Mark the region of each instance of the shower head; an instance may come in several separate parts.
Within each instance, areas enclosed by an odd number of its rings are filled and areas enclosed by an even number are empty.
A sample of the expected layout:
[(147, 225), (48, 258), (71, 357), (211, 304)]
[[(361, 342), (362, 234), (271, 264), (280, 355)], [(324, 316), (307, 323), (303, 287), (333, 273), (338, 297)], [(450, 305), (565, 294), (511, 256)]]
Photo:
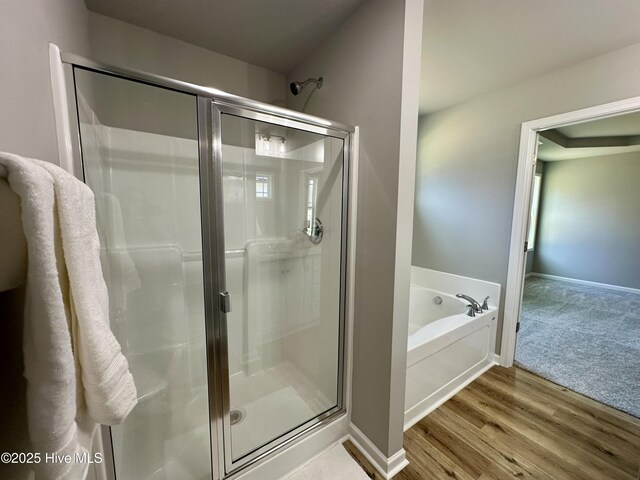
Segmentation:
[(297, 95), (301, 93), (304, 88), (310, 83), (315, 83), (317, 90), (321, 88), (323, 84), (323, 78), (319, 77), (318, 79), (310, 78), (302, 82), (295, 81), (290, 84), (290, 90), (293, 95)]

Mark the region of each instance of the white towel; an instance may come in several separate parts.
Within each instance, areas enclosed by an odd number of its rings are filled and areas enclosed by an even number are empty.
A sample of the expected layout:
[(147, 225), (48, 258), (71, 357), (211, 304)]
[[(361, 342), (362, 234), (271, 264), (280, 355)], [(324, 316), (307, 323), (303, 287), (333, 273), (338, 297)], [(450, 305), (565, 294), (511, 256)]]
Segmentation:
[(19, 199), (5, 180), (0, 179), (0, 244), (3, 248), (0, 248), (0, 291), (12, 290), (24, 282), (26, 275), (27, 254), (26, 241), (24, 237), (20, 217), (20, 204)]
[[(91, 442), (97, 423), (114, 424), (122, 422), (137, 403), (136, 390), (128, 365), (108, 324), (108, 297), (100, 266), (99, 240), (96, 232), (94, 198), (90, 189), (74, 177), (55, 165), (0, 152), (0, 176), (6, 177), (10, 186), (20, 198), (24, 233), (27, 241), (28, 259), (24, 330), (24, 359), (27, 382), (27, 410), (30, 436), (35, 450), (44, 454), (73, 455), (91, 450)], [(77, 479), (86, 476), (87, 463), (43, 462), (37, 465), (37, 479)]]

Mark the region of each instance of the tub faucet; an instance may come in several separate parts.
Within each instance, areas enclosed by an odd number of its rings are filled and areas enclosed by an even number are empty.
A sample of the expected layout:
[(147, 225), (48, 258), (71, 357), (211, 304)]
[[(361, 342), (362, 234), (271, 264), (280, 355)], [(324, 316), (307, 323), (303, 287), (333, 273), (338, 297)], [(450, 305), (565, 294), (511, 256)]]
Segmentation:
[(482, 307), (479, 302), (476, 301), (476, 300), (469, 296), (459, 293), (455, 297), (463, 299), (469, 302), (473, 307), (474, 312), (477, 313), (482, 313)]
[(482, 310), (488, 310), (489, 308), (488, 304), (489, 296), (487, 296), (484, 300), (482, 304)]

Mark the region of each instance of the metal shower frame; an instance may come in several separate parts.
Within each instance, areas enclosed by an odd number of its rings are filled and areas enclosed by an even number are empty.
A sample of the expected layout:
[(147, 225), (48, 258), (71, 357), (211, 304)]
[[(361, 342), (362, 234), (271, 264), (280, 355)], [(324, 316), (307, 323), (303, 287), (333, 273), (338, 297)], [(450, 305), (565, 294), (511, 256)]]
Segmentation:
[[(197, 107), (201, 221), (202, 231), (204, 298), (206, 334), (207, 375), (209, 403), (212, 473), (215, 480), (232, 479), (324, 426), (346, 414), (346, 387), (347, 280), (349, 226), (350, 184), (354, 127), (231, 94), (218, 90), (139, 71), (100, 63), (62, 51), (60, 55), (63, 64), (69, 112), (76, 112), (70, 115), (74, 174), (84, 181), (84, 172), (75, 84), (75, 69), (86, 70), (195, 96)], [(230, 439), (229, 373), (227, 350), (227, 318), (221, 307), (221, 293), (226, 291), (225, 282), (221, 121), (222, 115), (232, 115), (340, 139), (344, 142), (342, 195), (339, 335), (338, 382), (338, 400), (337, 405), (265, 445), (234, 461), (231, 456)], [(102, 437), (105, 448), (105, 458), (110, 467), (107, 473), (109, 479), (116, 480), (110, 427), (102, 427)]]

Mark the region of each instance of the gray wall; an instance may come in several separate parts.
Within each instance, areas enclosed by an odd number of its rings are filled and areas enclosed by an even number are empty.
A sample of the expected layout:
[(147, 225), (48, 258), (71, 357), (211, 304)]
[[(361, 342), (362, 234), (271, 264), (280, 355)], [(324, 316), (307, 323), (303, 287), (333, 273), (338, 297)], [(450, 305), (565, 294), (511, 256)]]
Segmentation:
[(49, 68), (48, 42), (54, 43), (64, 50), (115, 65), (146, 71), (220, 89), (232, 93), (279, 105), (285, 105), (287, 86), (284, 75), (144, 29), (88, 11), (82, 0), (5, 0), (0, 6), (0, 61), (3, 66), (0, 84), (0, 149), (57, 163), (57, 149)]
[[(88, 25), (87, 12), (82, 0), (53, 1), (49, 0), (5, 0), (0, 5), (0, 63), (2, 67), (0, 75), (0, 151), (6, 151), (57, 163), (58, 154), (53, 109), (53, 101), (49, 70), (49, 42), (53, 42), (64, 48), (88, 55)], [(23, 376), (22, 355), (22, 330), (23, 290), (19, 288), (5, 292), (0, 292), (0, 317), (2, 328), (0, 335), (0, 349), (3, 353), (5, 367), (1, 376), (2, 396), (0, 422), (0, 450), (18, 452), (31, 450), (26, 427), (25, 391), (26, 383)], [(0, 465), (0, 478), (27, 479), (30, 471), (29, 465)]]
[[(306, 112), (360, 127), (360, 154), (357, 239), (352, 399), (352, 421), (383, 453), (390, 456), (402, 448), (402, 417), (404, 406), (404, 379), (406, 364), (407, 318), (394, 324), (394, 284), (397, 212), (403, 90), (403, 56), (405, 28), (405, 1), (372, 0), (365, 3), (290, 75), (291, 79), (323, 76), (325, 84), (309, 101)], [(290, 108), (301, 108), (307, 96), (303, 94), (291, 101)], [(407, 8), (419, 8), (420, 30), (422, 1), (408, 0)], [(413, 124), (417, 123), (417, 88), (412, 105), (415, 109)], [(419, 49), (411, 62), (419, 67)], [(401, 381), (402, 385), (393, 385), (392, 378)], [(420, 46), (420, 32), (417, 38), (411, 39)], [(400, 378), (391, 372), (400, 370)], [(409, 141), (415, 146), (415, 137)]]
[(153, 73), (217, 89), (284, 107), (288, 86), (283, 75), (213, 51), (209, 50), (124, 22), (99, 14), (89, 12), (91, 55), (96, 60), (115, 65)]
[(525, 269), (525, 274), (528, 274), (533, 272), (535, 253), (535, 251), (532, 251), (528, 252), (527, 257)]
[(49, 69), (49, 42), (57, 43), (62, 49), (68, 49), (83, 55), (89, 55), (88, 13), (82, 0), (3, 0), (0, 5), (0, 64), (2, 68), (0, 76), (0, 150), (37, 158), (57, 163), (58, 154), (53, 109), (53, 100)]
[(232, 93), (284, 106), (288, 89), (284, 75), (138, 27), (87, 11), (83, 0), (5, 0), (0, 5), (0, 61), (3, 66), (0, 83), (0, 150), (37, 158), (57, 163), (57, 146), (49, 68), (49, 42), (55, 43), (63, 50), (115, 65), (141, 70), (220, 89)]
[[(89, 11), (91, 58), (105, 63), (153, 73), (168, 77), (218, 89), (273, 104), (284, 105), (288, 88), (284, 75), (164, 35)], [(130, 81), (114, 81), (111, 77), (95, 75), (95, 92), (111, 92), (107, 95), (93, 95), (89, 101), (100, 114), (99, 119), (101, 124), (162, 134), (169, 134), (189, 138), (194, 132), (188, 126), (196, 114), (195, 109), (188, 110), (183, 102), (176, 98), (176, 105), (166, 106), (166, 96), (160, 88), (137, 88)], [(149, 110), (154, 107), (162, 109), (154, 113)], [(123, 108), (128, 110), (128, 115), (122, 116)], [(89, 90), (85, 88), (82, 92), (86, 95)], [(99, 86), (108, 83), (108, 88)], [(188, 118), (184, 123), (179, 118)]]
[(551, 162), (547, 162), (542, 193), (543, 202), (540, 214), (534, 268), (534, 272), (633, 288), (640, 288), (640, 192), (638, 184), (640, 177), (640, 153), (625, 154)]
[[(525, 121), (640, 95), (640, 43), (533, 79), (499, 91), (477, 97), (470, 101), (421, 118), (419, 128), (413, 247), (413, 261), (415, 265), (500, 283), (504, 290), (507, 274), (520, 125)], [(500, 350), (502, 323), (500, 319), (497, 347)]]

